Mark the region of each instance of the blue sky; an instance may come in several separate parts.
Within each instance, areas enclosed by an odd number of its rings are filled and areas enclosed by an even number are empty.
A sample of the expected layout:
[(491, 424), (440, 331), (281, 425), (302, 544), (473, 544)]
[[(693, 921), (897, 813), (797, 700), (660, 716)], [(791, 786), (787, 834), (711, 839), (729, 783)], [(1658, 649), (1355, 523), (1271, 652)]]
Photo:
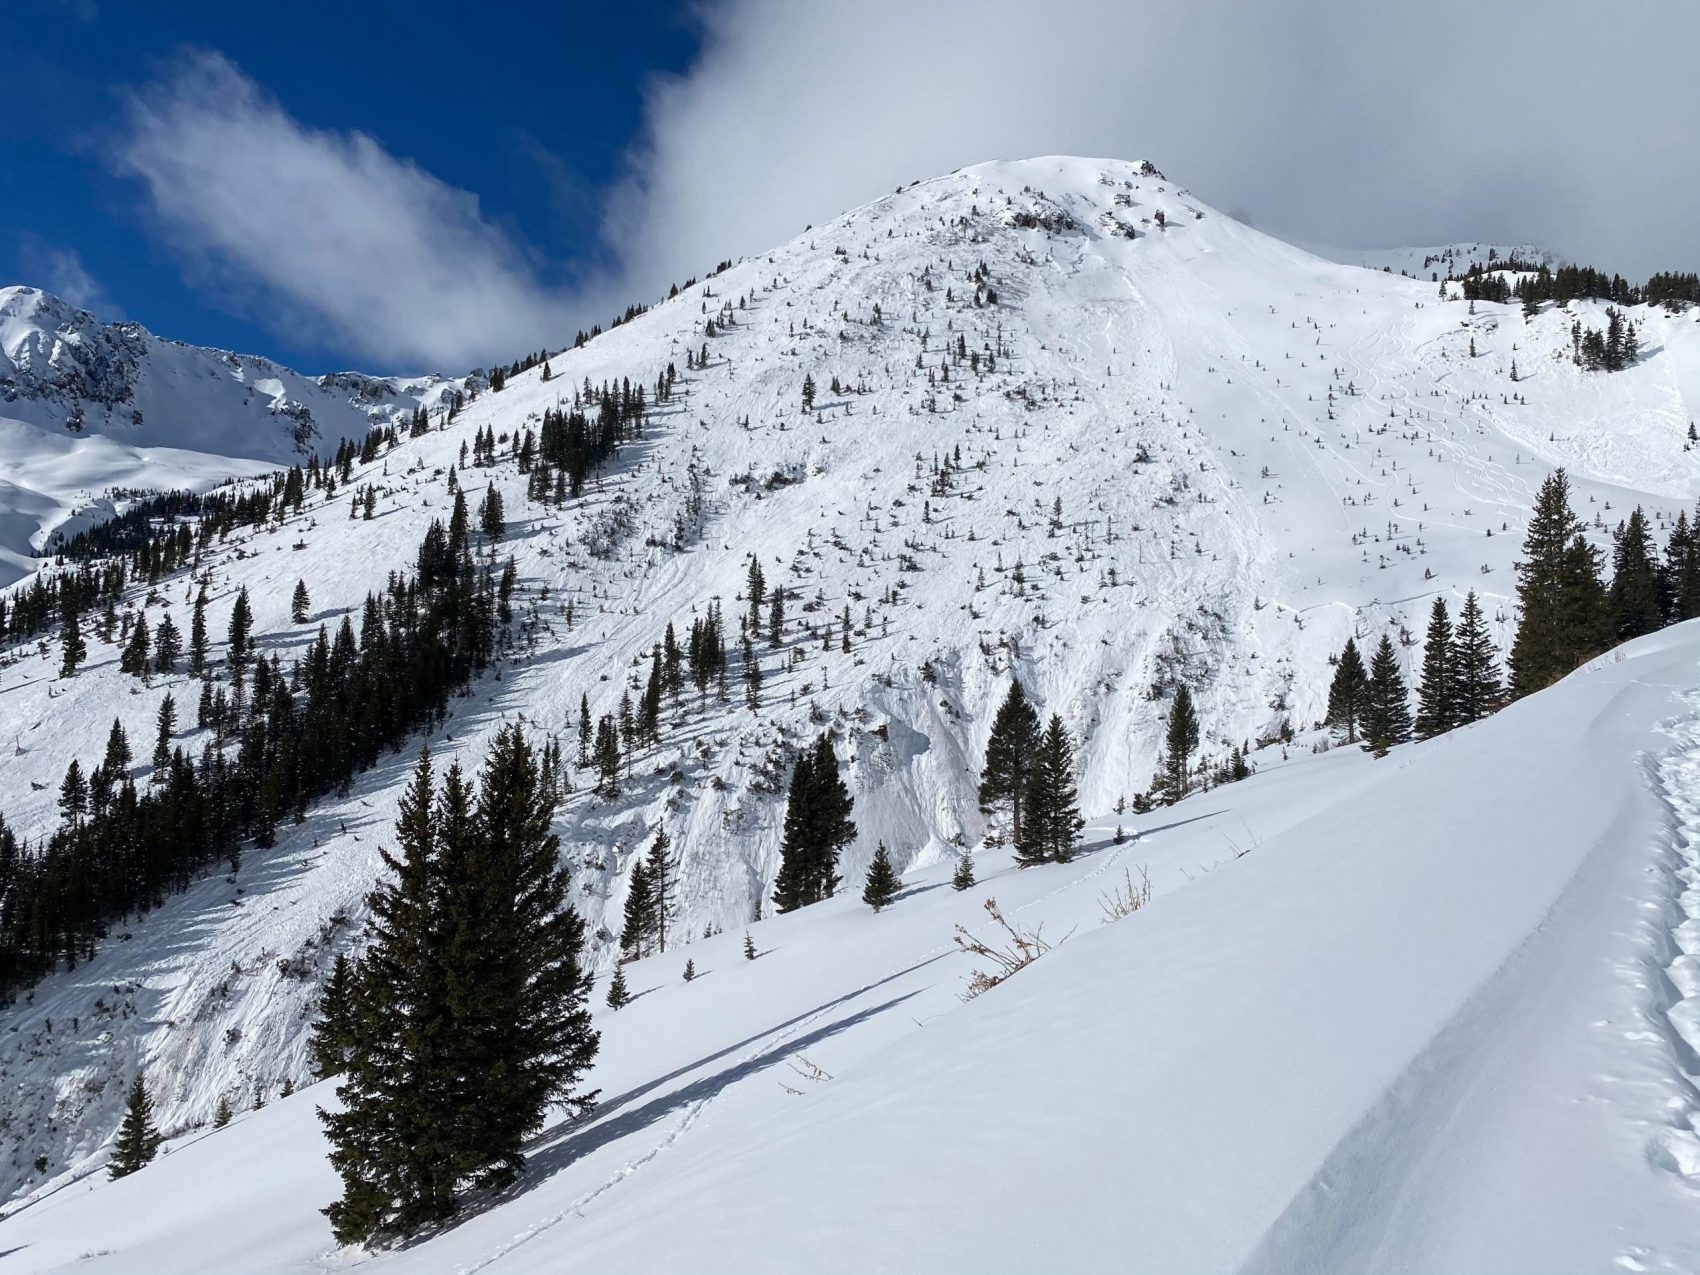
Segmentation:
[[(1568, 258), (1633, 276), (1700, 265), (1699, 81), (1689, 64), (1700, 41), (1700, 6), (1663, 0), (1432, 0), (1417, 6), (1349, 0), (817, 0), (666, 0), (473, 6), (364, 0), (236, 5), (167, 0), (4, 0), (0, 7), (0, 281), (41, 284), (108, 317), (133, 317), (166, 337), (272, 355), (305, 370), (460, 371), (553, 344), (724, 259), (762, 250), (894, 187), (987, 159), (1063, 153), (1151, 160), (1198, 197), (1283, 238), (1344, 249), (1485, 242), (1539, 244)], [(1623, 86), (1575, 78), (1574, 67), (1632, 68)]]
[(8, 0), (4, 50), (8, 124), (0, 144), (0, 171), (11, 196), (0, 201), (0, 279), (75, 290), (105, 317), (128, 317), (179, 340), (268, 354), (316, 371), (360, 359), (334, 331), (295, 333), (267, 322), (257, 307), (202, 282), (150, 210), (141, 182), (113, 169), (130, 93), (169, 76), (186, 49), (215, 49), (276, 97), (279, 105), (306, 128), (367, 133), (392, 155), (410, 159), (448, 185), (476, 194), (485, 216), (525, 252), (540, 279), (563, 284), (599, 262), (601, 194), (619, 175), (623, 153), (639, 131), (646, 78), (687, 68), (698, 36), (678, 0), (624, 0), (618, 5), (538, 5), (534, 16), (502, 18), (505, 5), (483, 10), (499, 24), (481, 33), (468, 20), (474, 6), (384, 0), (256, 6), (210, 3)]

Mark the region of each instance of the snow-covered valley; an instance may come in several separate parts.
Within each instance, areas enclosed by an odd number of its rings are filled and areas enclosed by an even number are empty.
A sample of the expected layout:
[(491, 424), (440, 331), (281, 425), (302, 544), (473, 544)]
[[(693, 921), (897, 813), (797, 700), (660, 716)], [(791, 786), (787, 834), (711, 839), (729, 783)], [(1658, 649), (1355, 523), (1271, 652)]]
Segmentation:
[[(1052, 158), (983, 165), (907, 188), (711, 276), (444, 417), (439, 379), (391, 385), (390, 418), (429, 405), (432, 429), (384, 450), (335, 493), (207, 553), (212, 634), (246, 587), (262, 652), (284, 660), (411, 564), (429, 522), (448, 517), (451, 467), (470, 498), (500, 492), (518, 578), (516, 640), (429, 741), (474, 768), (495, 729), (516, 721), (575, 756), (581, 702), (597, 717), (640, 695), (655, 643), (718, 606), (739, 631), (752, 557), (788, 598), (782, 641), (752, 629), (762, 690), (685, 691), (610, 798), (580, 769), (557, 823), (604, 985), (632, 866), (663, 825), (680, 853), (677, 948), (628, 967), (636, 1002), (599, 1015), (598, 1113), (545, 1134), (525, 1183), (451, 1232), (368, 1263), (393, 1270), (1115, 1268), (1161, 1270), (1692, 1270), (1700, 1149), (1695, 1133), (1695, 726), (1700, 640), (1692, 623), (1645, 640), (1488, 721), (1375, 761), (1355, 750), (1313, 753), (1335, 651), (1391, 631), (1411, 674), (1431, 601), (1480, 595), (1502, 651), (1513, 635), (1516, 562), (1536, 488), (1559, 465), (1598, 544), (1638, 504), (1660, 538), (1700, 494), (1700, 330), (1693, 311), (1637, 307), (1642, 359), (1608, 376), (1572, 364), (1572, 320), (1599, 326), (1605, 307), (1444, 302), (1413, 254), (1338, 265), (1237, 224), (1140, 163)], [(306, 1034), (331, 959), (356, 941), (414, 750), (404, 749), (242, 861), (122, 926), (74, 971), (52, 975), (0, 1018), (0, 1186), (14, 1195), (0, 1247), (21, 1270), (313, 1270), (345, 1266), (316, 1210), (336, 1195), (307, 1085)], [(239, 359), (193, 429), (64, 428), (69, 398), (0, 402), (0, 549), (19, 572), (44, 533), (98, 516), (104, 487), (206, 486), (366, 432), (359, 388), (301, 378), (264, 391)], [(143, 740), (165, 695), (192, 706), (194, 678), (121, 674), (117, 644), (91, 639), (88, 664), (64, 679), (53, 643), (15, 645), (0, 663), (0, 815), (25, 839), (48, 834), (68, 761), (96, 761), (114, 717)], [(1016, 872), (975, 798), (987, 728), (1012, 675), (1075, 736), (1088, 852), (1073, 864)], [(774, 884), (789, 763), (824, 728), (836, 732), (860, 832), (840, 871), (856, 884), (881, 840), (906, 874), (900, 902), (876, 917), (852, 897), (753, 922)], [(535, 502), (514, 453), (546, 413), (611, 380), (651, 387), (672, 366), (677, 385), (578, 500)], [(1246, 746), (1259, 773), (1140, 818), (1126, 804), (1149, 785), (1173, 686), (1197, 697), (1208, 755)], [(982, 926), (986, 897), (1063, 943), (1007, 985), (965, 1004), (953, 925)], [(147, 1067), (170, 1150), (143, 1175), (97, 1182), (130, 1076)], [(1150, 908), (1105, 927), (1099, 900), (1144, 866), (1156, 890)], [(179, 571), (144, 607), (185, 627), (196, 584)], [(310, 403), (317, 438), (297, 438), (277, 401)], [(974, 847), (982, 885), (950, 891), (956, 857)], [(909, 1166), (901, 1178), (856, 1169), (874, 1154)], [(498, 440), (494, 465), (467, 463), (485, 430)], [(312, 592), (306, 621), (290, 616), (296, 580)], [(221, 1098), (240, 1114), (210, 1133)]]

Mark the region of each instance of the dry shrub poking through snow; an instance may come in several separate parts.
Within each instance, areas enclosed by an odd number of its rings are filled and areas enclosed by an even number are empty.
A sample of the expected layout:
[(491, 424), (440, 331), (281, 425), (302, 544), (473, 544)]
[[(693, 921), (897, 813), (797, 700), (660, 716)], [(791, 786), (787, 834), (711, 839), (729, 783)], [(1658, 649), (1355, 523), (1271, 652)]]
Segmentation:
[(1141, 880), (1137, 884), (1132, 881), (1130, 870), (1124, 868), (1124, 883), (1110, 893), (1100, 897), (1100, 906), (1104, 914), (1106, 924), (1120, 920), (1139, 910), (1150, 901), (1152, 889), (1147, 868), (1141, 866)]
[(992, 962), (994, 970), (976, 970), (969, 979), (962, 1000), (967, 1001), (997, 985), (1050, 950), (1052, 945), (1042, 938), (1042, 925), (1030, 931), (1019, 929), (1006, 919), (994, 898), (988, 898), (983, 906), (996, 924), (1001, 927), (1007, 937), (1007, 946), (997, 948), (977, 937), (960, 924), (955, 928), (954, 941), (961, 950)]

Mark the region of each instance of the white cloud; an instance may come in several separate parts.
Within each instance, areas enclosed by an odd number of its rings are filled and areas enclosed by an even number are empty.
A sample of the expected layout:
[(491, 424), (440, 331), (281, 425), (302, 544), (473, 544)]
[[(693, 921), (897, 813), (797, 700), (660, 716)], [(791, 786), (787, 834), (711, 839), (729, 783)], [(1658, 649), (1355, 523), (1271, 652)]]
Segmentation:
[(24, 275), (29, 281), (75, 306), (92, 312), (105, 321), (116, 321), (125, 318), (123, 311), (105, 292), (103, 287), (87, 270), (79, 254), (73, 249), (52, 244), (33, 236), (26, 236), (21, 245), (20, 260)]
[(158, 223), (225, 295), (242, 298), (263, 322), (314, 336), (391, 367), (420, 365), (451, 370), (490, 360), (511, 358), (565, 329), (563, 302), (539, 284), (519, 248), (482, 215), (477, 199), (386, 151), (368, 135), (306, 128), (227, 60), (212, 52), (186, 54), (171, 75), (132, 96), (127, 129), (114, 155), (117, 169), (143, 182)]
[(703, 8), (704, 54), (687, 75), (655, 86), (646, 137), (633, 156), (630, 178), (612, 200), (606, 227), (637, 296), (731, 254), (754, 252), (902, 183), (986, 159), (1064, 153), (1150, 159), (1215, 205), (1248, 211), (1270, 232), (1308, 241), (1370, 247), (1476, 238), (1533, 239), (1573, 257), (1633, 274), (1694, 265), (1700, 254), (1692, 151), (1700, 88), (1687, 63), (1700, 35), (1700, 7), (1636, 0), (1603, 5), (1587, 0), (1435, 0), (1423, 5), (1362, 4), (1362, 0), (1051, 0), (883, 0), (801, 4), (788, 0), (717, 0)]

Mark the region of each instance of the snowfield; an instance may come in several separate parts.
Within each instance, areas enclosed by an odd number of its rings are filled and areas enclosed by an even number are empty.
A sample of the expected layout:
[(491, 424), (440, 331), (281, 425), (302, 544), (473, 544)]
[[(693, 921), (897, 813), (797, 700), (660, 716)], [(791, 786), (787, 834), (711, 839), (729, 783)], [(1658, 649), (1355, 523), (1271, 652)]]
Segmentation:
[[(180, 1142), (133, 1178), (76, 1180), (0, 1222), (0, 1248), (17, 1271), (292, 1272), (354, 1268), (398, 1272), (1115, 1270), (1280, 1272), (1693, 1270), (1700, 1259), (1700, 1108), (1693, 1081), (1698, 823), (1691, 782), (1700, 771), (1700, 626), (1690, 624), (1641, 641), (1489, 721), (1375, 761), (1356, 751), (1306, 758), (1154, 814), (1120, 847), (1097, 819), (1076, 862), (1020, 871), (988, 853), (978, 887), (953, 893), (945, 864), (909, 873), (898, 903), (878, 916), (849, 896), (750, 927), (761, 957), (747, 962), (734, 932), (689, 947), (700, 976), (685, 984), (678, 952), (629, 966), (634, 1003), (598, 1015), (605, 1047), (591, 1078), (604, 1097), (593, 1117), (543, 1134), (524, 1183), (452, 1230), (397, 1253), (332, 1253), (317, 1207), (337, 1195), (313, 1113), (332, 1088), (322, 1083)], [(1060, 943), (1026, 971), (967, 1004), (958, 995), (972, 962), (949, 943), (953, 924), (982, 925), (984, 898)], [(1148, 907), (1109, 924), (1099, 898), (1142, 867), (1156, 886)]]
[[(1312, 749), (1334, 651), (1392, 631), (1411, 675), (1431, 600), (1477, 590), (1503, 648), (1514, 630), (1514, 563), (1536, 488), (1560, 464), (1598, 542), (1639, 502), (1660, 539), (1700, 494), (1700, 452), (1684, 445), (1700, 406), (1700, 331), (1693, 314), (1640, 308), (1642, 361), (1611, 376), (1570, 364), (1570, 322), (1603, 323), (1594, 302), (1523, 319), (1518, 307), (1440, 299), (1436, 283), (1328, 261), (1233, 222), (1141, 164), (1057, 157), (980, 166), (906, 188), (704, 280), (442, 420), (272, 527), (234, 534), (206, 557), (214, 639), (247, 586), (262, 650), (289, 656), (411, 563), (429, 521), (448, 516), (451, 465), (475, 509), (487, 483), (502, 492), (521, 585), (516, 645), (430, 742), (474, 768), (497, 727), (518, 719), (574, 756), (581, 696), (598, 717), (641, 688), (653, 643), (721, 602), (730, 632), (728, 697), (683, 695), (612, 800), (579, 770), (557, 825), (590, 930), (618, 931), (628, 872), (662, 823), (680, 854), (678, 950), (632, 967), (636, 1003), (605, 1019), (598, 1116), (547, 1138), (525, 1187), (446, 1236), (370, 1264), (402, 1270), (966, 1268), (1598, 1270), (1620, 1257), (1656, 1271), (1695, 1265), (1693, 1095), (1697, 930), (1692, 859), (1696, 634), (1675, 629), (1487, 723), (1382, 760)], [(313, 1118), (304, 1046), (321, 978), (358, 937), (410, 748), (222, 875), (214, 872), (0, 1014), (0, 1247), (19, 1267), (141, 1271), (338, 1269), (318, 1207), (336, 1195)], [(131, 465), (148, 484), (246, 473), (291, 459), (267, 403), (313, 393), (248, 359), (201, 376), (264, 409), (265, 447), (237, 446), (253, 418), (208, 408), (224, 433), (131, 435), (52, 420), (0, 427), (0, 545), (21, 556)], [(88, 633), (90, 662), (64, 681), (55, 642), (0, 657), (0, 811), (21, 836), (45, 836), (68, 761), (96, 762), (115, 716), (145, 758), (159, 701), (172, 693), (190, 752), (198, 684), (180, 673), (143, 683), (118, 673), (118, 649)], [(960, 897), (946, 885), (957, 856), (995, 834), (975, 801), (985, 733), (1012, 673), (1076, 738), (1090, 851), (1073, 865), (1014, 873), (1000, 849), (975, 849), (985, 886)], [(564, 509), (528, 504), (510, 443), (585, 385), (626, 377), (648, 389), (671, 363), (679, 383), (638, 440)], [(751, 925), (777, 871), (784, 781), (799, 746), (833, 729), (861, 833), (840, 867), (848, 897)], [(1209, 755), (1249, 743), (1260, 774), (1141, 820), (1140, 841), (1113, 845), (1117, 803), (1148, 787), (1174, 681), (1193, 688)], [(964, 1006), (952, 924), (980, 924), (986, 895), (1064, 944), (1008, 986)], [(97, 1184), (130, 1077), (145, 1065), (172, 1153), (133, 1179)], [(788, 595), (784, 648), (758, 641), (763, 703), (745, 704), (737, 632), (751, 555)], [(906, 898), (876, 918), (854, 899), (880, 839), (906, 874)], [(315, 413), (319, 446), (366, 429), (359, 385), (297, 378), (354, 414)], [(1158, 895), (1148, 911), (1103, 929), (1098, 897), (1147, 863)], [(194, 586), (179, 573), (148, 607), (186, 630)], [(391, 384), (395, 411), (438, 402), (447, 382)], [(483, 429), (500, 436), (493, 469), (461, 461)], [(288, 615), (298, 577), (313, 594), (307, 625)], [(351, 518), (353, 494), (377, 487), (377, 517)], [(615, 953), (607, 932), (589, 954), (605, 976)], [(69, 457), (123, 447), (81, 475)], [(874, 1150), (904, 1175), (857, 1171)], [(209, 1135), (220, 1097), (241, 1114)], [(745, 927), (767, 955), (743, 961)]]

